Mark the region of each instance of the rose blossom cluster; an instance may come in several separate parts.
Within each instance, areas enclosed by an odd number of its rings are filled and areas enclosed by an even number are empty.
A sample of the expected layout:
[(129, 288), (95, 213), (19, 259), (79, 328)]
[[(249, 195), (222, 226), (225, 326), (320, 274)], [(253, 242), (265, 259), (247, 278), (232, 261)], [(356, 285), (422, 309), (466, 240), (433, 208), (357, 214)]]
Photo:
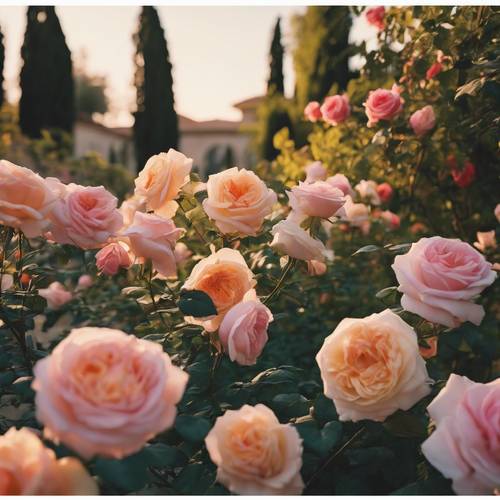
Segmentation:
[(351, 109), (348, 96), (345, 94), (341, 95), (326, 96), (322, 104), (316, 101), (309, 102), (304, 110), (304, 115), (307, 120), (314, 123), (322, 119), (325, 122), (333, 126), (335, 126), (345, 121), (351, 115)]

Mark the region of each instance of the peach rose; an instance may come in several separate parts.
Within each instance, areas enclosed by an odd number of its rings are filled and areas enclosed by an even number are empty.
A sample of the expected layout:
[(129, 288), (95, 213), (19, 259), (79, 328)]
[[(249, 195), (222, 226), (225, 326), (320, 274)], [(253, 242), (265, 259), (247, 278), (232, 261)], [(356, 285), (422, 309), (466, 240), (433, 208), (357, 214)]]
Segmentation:
[(53, 450), (46, 448), (36, 434), (26, 428), (18, 430), (12, 427), (0, 439), (0, 495), (98, 495), (98, 488), (96, 483), (84, 468), (80, 461), (75, 458), (67, 457), (58, 460)]
[(270, 247), (282, 254), (288, 255), (293, 258), (309, 261), (313, 260), (323, 262), (328, 253), (323, 243), (319, 240), (313, 238), (293, 220), (285, 219), (273, 226), (271, 233), (274, 237), (270, 245)]
[(206, 446), (211, 459), (217, 467), (217, 480), (234, 493), (242, 495), (299, 495), (305, 486), (299, 473), (302, 465), (302, 441), (296, 429), (289, 424), (281, 424), (271, 409), (261, 404), (254, 406), (245, 405), (238, 410), (229, 410), (216, 420), (215, 424), (205, 439)]
[(309, 216), (315, 217), (319, 217), (327, 219), (335, 215), (340, 216), (345, 214), (342, 208), (345, 203), (344, 192), (325, 181), (317, 181), (310, 183), (299, 181), (298, 186), (293, 187), (290, 191), (286, 191), (291, 207), (295, 212)]
[(178, 205), (175, 199), (177, 199), (181, 188), (189, 182), (189, 175), (192, 168), (193, 160), (187, 157), (174, 149), (170, 148), (168, 152), (152, 156), (147, 162), (145, 166), (138, 176), (135, 181), (135, 195), (141, 197), (145, 197), (147, 209), (152, 210), (157, 214), (167, 218), (173, 217), (177, 211)]
[(379, 6), (367, 9), (365, 14), (367, 22), (375, 27), (380, 30), (383, 30), (385, 26), (385, 6)]
[(393, 189), (391, 185), (389, 183), (385, 182), (378, 185), (377, 185), (376, 189), (377, 195), (378, 195), (381, 202), (384, 203), (388, 202), (392, 197), (393, 193)]
[(40, 289), (38, 290), (38, 294), (42, 297), (46, 299), (48, 307), (51, 309), (56, 310), (62, 307), (63, 305), (72, 300), (73, 296), (71, 292), (66, 289), (62, 283), (56, 281), (50, 284), (48, 288)]
[(365, 204), (361, 203), (353, 203), (351, 196), (346, 196), (346, 203), (344, 207), (346, 214), (345, 219), (349, 222), (351, 226), (358, 227), (365, 234), (369, 233), (371, 224), (369, 218), (369, 208)]
[(7, 226), (20, 229), (28, 238), (39, 236), (46, 230), (50, 223), (48, 216), (56, 197), (44, 179), (29, 169), (14, 164), (6, 160), (0, 160), (0, 223)]
[(203, 318), (185, 317), (185, 322), (201, 325), (209, 332), (216, 331), (225, 316), (233, 306), (242, 301), (246, 293), (255, 287), (256, 283), (254, 276), (243, 257), (237, 250), (223, 248), (208, 257), (204, 258), (194, 266), (189, 277), (182, 288), (189, 290), (201, 290), (210, 296), (217, 310), (217, 316)]
[(122, 215), (123, 219), (123, 226), (127, 227), (133, 223), (134, 216), (137, 211), (142, 212), (146, 212), (146, 198), (134, 195), (122, 202), (119, 210)]
[(484, 384), (474, 382), (463, 376), (451, 374), (445, 386), (427, 408), (429, 414), (437, 428), (422, 445), (422, 451), (427, 460), (447, 478), (452, 480), (453, 490), (460, 495), (493, 495), (495, 490), (500, 484), (500, 379)]
[(219, 330), (219, 338), (224, 349), (228, 354), (231, 360), (241, 365), (247, 366), (255, 364), (263, 349), (268, 339), (267, 329), (270, 322), (273, 321), (273, 316), (270, 310), (256, 298), (253, 300), (245, 300), (232, 307), (227, 313), (221, 323)]
[(320, 180), (322, 181), (326, 180), (327, 176), (327, 170), (321, 161), (315, 161), (310, 163), (305, 167), (306, 177), (305, 182), (310, 183)]
[(408, 253), (396, 257), (392, 267), (399, 283), (398, 291), (402, 292), (401, 306), (406, 310), (416, 314), (429, 321), (452, 328), (459, 326), (463, 321), (469, 321), (477, 325), (481, 324), (484, 314), (483, 307), (472, 302), (473, 298), (481, 293), (483, 289), (492, 284), (496, 277), (491, 265), (481, 254), (468, 244), (463, 241), (436, 236), (431, 238), (421, 238), (417, 243), (413, 243)]
[(367, 126), (371, 127), (379, 121), (382, 120), (391, 120), (401, 113), (404, 101), (400, 96), (400, 88), (394, 84), (391, 90), (382, 89), (378, 89), (374, 91), (370, 91), (367, 101), (363, 104), (365, 107), (365, 111), (368, 118), (368, 122)]
[(333, 96), (326, 97), (320, 109), (324, 121), (334, 126), (338, 125), (347, 119), (350, 115), (351, 112), (348, 95), (335, 95)]
[(316, 358), (321, 372), (325, 395), (333, 400), (341, 421), (357, 421), (365, 419), (381, 421), (399, 409), (407, 410), (430, 392), (429, 379), (424, 361), (420, 355), (417, 337), (413, 329), (391, 310), (387, 309), (381, 312), (361, 319), (347, 318), (343, 319), (331, 335), (326, 338)]
[(152, 437), (172, 426), (176, 416), (176, 405), (182, 397), (187, 383), (188, 375), (180, 369), (172, 365), (169, 357), (158, 344), (129, 335), (121, 331), (105, 328), (87, 327), (75, 329), (53, 350), (52, 354), (37, 362), (34, 368), (33, 388), (36, 392), (36, 417), (45, 426), (43, 435), (57, 443), (61, 442), (87, 459), (97, 455), (114, 458), (121, 458), (137, 451)]
[(244, 235), (256, 235), (262, 225), (264, 218), (271, 213), (273, 205), (277, 202), (277, 196), (254, 172), (244, 169), (239, 170), (236, 166), (209, 177), (207, 184), (208, 197), (203, 202), (203, 207), (207, 215), (214, 220), (217, 227), (223, 234), (236, 233)]
[(163, 277), (175, 277), (177, 273), (176, 261), (174, 251), (176, 241), (182, 235), (185, 230), (181, 228), (177, 228), (172, 220), (164, 218), (159, 215), (136, 212), (134, 218), (132, 225), (127, 228), (122, 234), (129, 239), (131, 250), (135, 256), (144, 260), (151, 259), (153, 268)]
[(306, 119), (312, 122), (315, 122), (321, 119), (322, 115), (320, 107), (320, 103), (316, 101), (312, 101), (307, 104), (304, 110), (304, 115)]
[(355, 189), (364, 200), (373, 205), (380, 205), (381, 201), (378, 192), (377, 187), (378, 187), (376, 182), (371, 180), (361, 180), (355, 187)]
[(477, 241), (472, 244), (481, 251), (484, 252), (489, 248), (495, 249), (497, 245), (496, 239), (495, 230), (484, 232), (477, 232)]
[(121, 242), (111, 242), (100, 250), (95, 256), (96, 260), (96, 265), (99, 271), (104, 274), (110, 276), (116, 275), (120, 268), (129, 268), (132, 262), (126, 247), (125, 249), (125, 244)]
[(423, 108), (414, 112), (411, 116), (409, 120), (411, 126), (415, 134), (420, 137), (424, 135), (435, 127), (435, 115), (432, 106), (428, 105)]
[(349, 195), (353, 196), (353, 191), (350, 183), (346, 176), (342, 174), (338, 173), (334, 175), (327, 178), (325, 181), (334, 187), (341, 190), (345, 196)]
[(98, 248), (104, 245), (108, 239), (119, 231), (123, 224), (123, 218), (117, 208), (117, 199), (102, 186), (94, 187), (86, 187), (75, 184), (64, 185), (56, 179), (50, 178), (48, 181), (53, 189), (59, 194), (59, 198), (52, 208), (50, 215), (52, 223), (48, 237), (58, 243), (74, 245), (84, 249)]

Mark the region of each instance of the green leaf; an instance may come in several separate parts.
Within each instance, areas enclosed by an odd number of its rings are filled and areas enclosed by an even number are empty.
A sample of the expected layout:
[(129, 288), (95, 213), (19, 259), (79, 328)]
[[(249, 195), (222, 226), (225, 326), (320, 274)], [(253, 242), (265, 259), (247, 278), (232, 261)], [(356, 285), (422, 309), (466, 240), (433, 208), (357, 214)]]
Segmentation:
[(148, 465), (156, 467), (176, 467), (185, 465), (187, 458), (178, 448), (161, 443), (155, 443), (144, 448), (141, 453), (146, 461)]
[(181, 415), (176, 418), (175, 427), (176, 431), (180, 434), (183, 439), (190, 442), (200, 442), (204, 440), (211, 427), (210, 423), (206, 418), (190, 415)]
[(367, 253), (377, 251), (381, 249), (379, 246), (373, 245), (368, 245), (360, 248), (355, 252), (352, 255), (352, 256), (363, 253)]
[(274, 397), (271, 404), (274, 410), (281, 416), (288, 418), (302, 416), (308, 414), (310, 405), (309, 401), (303, 396), (297, 393), (290, 393), (288, 394), (279, 394)]
[(140, 489), (147, 483), (149, 476), (148, 466), (141, 452), (137, 453), (121, 460), (114, 460), (99, 458), (95, 461), (95, 473), (105, 481), (124, 491), (131, 491)]
[(376, 293), (375, 297), (378, 299), (382, 299), (388, 297), (397, 291), (398, 286), (391, 286), (393, 287), (388, 287), (381, 290)]
[(334, 421), (327, 423), (321, 431), (318, 429), (316, 424), (313, 420), (309, 420), (296, 425), (296, 427), (303, 441), (304, 448), (309, 451), (324, 458), (330, 453), (333, 448), (340, 440), (342, 436), (342, 423)]
[(178, 303), (179, 308), (185, 316), (204, 317), (212, 316), (217, 314), (217, 310), (212, 300), (209, 295), (202, 291), (196, 290), (181, 290), (180, 295), (180, 299)]
[(187, 466), (174, 481), (173, 486), (175, 490), (182, 494), (197, 495), (203, 494), (211, 486), (213, 479), (206, 473), (207, 471), (202, 463), (195, 463)]
[(355, 466), (359, 465), (372, 464), (376, 463), (379, 464), (382, 462), (390, 460), (395, 458), (394, 452), (388, 448), (380, 447), (374, 447), (364, 448), (347, 450), (345, 453), (351, 465)]
[(398, 411), (386, 420), (383, 425), (386, 430), (395, 436), (409, 438), (425, 438), (427, 435), (427, 429), (425, 420), (407, 412)]

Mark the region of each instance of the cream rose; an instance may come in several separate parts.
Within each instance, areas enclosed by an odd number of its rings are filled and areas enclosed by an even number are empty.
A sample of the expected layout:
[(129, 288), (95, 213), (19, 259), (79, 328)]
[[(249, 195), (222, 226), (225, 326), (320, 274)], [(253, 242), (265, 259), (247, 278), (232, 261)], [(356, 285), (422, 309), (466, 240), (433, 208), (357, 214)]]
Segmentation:
[(207, 215), (214, 220), (217, 227), (223, 233), (238, 233), (244, 235), (256, 235), (262, 225), (264, 218), (271, 213), (273, 205), (277, 202), (277, 195), (270, 189), (265, 184), (254, 172), (244, 169), (239, 170), (235, 167), (210, 176), (207, 183), (207, 192), (208, 196), (203, 202), (203, 207)]
[(180, 189), (189, 182), (189, 175), (192, 168), (193, 160), (187, 157), (181, 153), (171, 148), (167, 153), (162, 153), (152, 156), (147, 162), (144, 168), (139, 174), (135, 181), (135, 195), (139, 197), (143, 197), (146, 201), (147, 210), (152, 210), (157, 214), (167, 218), (172, 218), (176, 213), (178, 206), (177, 202), (174, 200), (178, 198)]
[(187, 322), (201, 325), (209, 332), (216, 331), (226, 314), (233, 306), (242, 301), (246, 293), (255, 287), (256, 283), (254, 276), (241, 254), (236, 250), (224, 248), (197, 263), (193, 268), (189, 277), (182, 288), (189, 290), (201, 290), (210, 296), (217, 310), (217, 316), (204, 318), (184, 317)]
[(462, 322), (469, 321), (477, 325), (481, 324), (484, 314), (483, 307), (472, 302), (473, 298), (480, 294), (482, 290), (493, 283), (496, 277), (491, 264), (485, 260), (484, 256), (467, 243), (457, 240), (437, 236), (430, 238), (421, 238), (417, 243), (413, 243), (408, 253), (396, 257), (392, 266), (399, 284), (398, 290), (403, 293), (401, 304), (404, 309), (416, 314), (433, 323), (441, 324), (451, 328), (457, 327)]
[(358, 191), (359, 195), (368, 202), (373, 205), (380, 205), (381, 201), (377, 188), (377, 182), (370, 180), (362, 180), (355, 186), (355, 190)]
[(353, 203), (351, 196), (346, 196), (346, 202), (344, 207), (346, 214), (345, 218), (350, 224), (352, 226), (360, 228), (365, 235), (369, 233), (371, 224), (369, 218), (370, 210), (369, 212), (369, 207), (362, 203)]
[(38, 290), (38, 294), (42, 297), (46, 299), (48, 307), (54, 310), (60, 309), (63, 305), (72, 300), (73, 296), (71, 292), (66, 289), (62, 283), (56, 281), (50, 284), (48, 288), (40, 289)]
[(169, 357), (158, 344), (129, 335), (121, 331), (105, 328), (87, 327), (73, 330), (53, 351), (50, 355), (37, 362), (34, 368), (33, 388), (36, 392), (36, 417), (45, 426), (43, 435), (57, 443), (62, 442), (86, 459), (96, 455), (115, 458), (121, 458), (137, 451), (152, 437), (172, 426), (176, 416), (176, 405), (182, 397), (187, 383), (188, 375), (172, 364)]
[(407, 410), (430, 392), (429, 379), (424, 361), (420, 354), (416, 335), (413, 329), (391, 310), (387, 309), (382, 312), (361, 319), (347, 318), (341, 321), (332, 334), (326, 338), (316, 358), (321, 372), (325, 395), (333, 400), (341, 421), (357, 421), (365, 419), (381, 421), (399, 409)]
[(343, 191), (329, 183), (325, 181), (316, 181), (311, 183), (305, 182), (299, 182), (299, 185), (286, 192), (289, 198), (290, 204), (293, 210), (300, 214), (304, 214), (308, 216), (319, 217), (327, 219), (335, 215), (344, 215), (342, 208), (345, 203), (345, 199)]
[(238, 410), (227, 410), (223, 416), (217, 418), (214, 426), (205, 439), (206, 446), (211, 459), (217, 467), (217, 480), (234, 493), (242, 495), (299, 495), (304, 487), (300, 472), (302, 464), (302, 441), (296, 429), (288, 424), (281, 424), (273, 412), (263, 404), (253, 406), (245, 405)]
[(29, 169), (14, 164), (5, 160), (0, 160), (0, 223), (7, 226), (20, 229), (29, 238), (40, 236), (48, 227), (50, 223), (48, 215), (57, 198), (43, 178)]
[(500, 487), (500, 379), (484, 384), (474, 382), (463, 376), (451, 374), (445, 386), (427, 408), (429, 414), (436, 426), (436, 430), (431, 435), (422, 445), (422, 451), (427, 460), (446, 477), (452, 480), (453, 490), (460, 495), (493, 495), (495, 488)]
[(285, 219), (273, 226), (271, 233), (274, 237), (269, 246), (278, 252), (300, 260), (323, 262), (328, 255), (328, 252), (323, 243), (319, 240), (313, 238), (293, 220), (289, 219)]
[(67, 457), (58, 460), (52, 450), (44, 446), (42, 442), (34, 432), (25, 428), (18, 430), (10, 428), (4, 435), (0, 436), (0, 495), (98, 495), (98, 488), (96, 483), (84, 468), (80, 461), (75, 458)]

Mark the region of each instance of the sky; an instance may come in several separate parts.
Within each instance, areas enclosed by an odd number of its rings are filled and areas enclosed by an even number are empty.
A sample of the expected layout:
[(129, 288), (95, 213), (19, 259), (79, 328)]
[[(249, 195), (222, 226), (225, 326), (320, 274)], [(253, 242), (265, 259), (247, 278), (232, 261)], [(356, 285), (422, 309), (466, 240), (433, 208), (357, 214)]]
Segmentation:
[[(305, 10), (303, 6), (240, 6), (198, 7), (159, 6), (158, 11), (166, 35), (173, 71), (176, 112), (196, 120), (220, 119), (239, 120), (241, 113), (232, 106), (235, 102), (264, 93), (269, 70), (268, 55), (275, 22), (278, 16), (282, 16), (282, 31), (286, 54), (284, 62), (285, 94), (289, 96), (293, 94), (294, 82), (291, 48), (292, 40), (290, 22), (292, 16)], [(86, 53), (85, 64), (88, 73), (107, 77), (111, 109), (105, 124), (115, 126), (130, 126), (133, 121), (130, 111), (133, 107), (135, 95), (133, 84), (133, 60), (134, 48), (132, 36), (137, 27), (140, 6), (57, 6), (56, 10), (74, 60), (81, 59), (82, 51)], [(19, 96), (19, 74), (21, 66), (20, 52), (26, 24), (26, 6), (4, 7), (0, 6), (0, 25), (5, 37), (6, 54), (5, 63), (5, 86), (9, 100), (16, 101)], [(373, 36), (372, 29), (361, 19), (355, 23), (356, 39)]]

